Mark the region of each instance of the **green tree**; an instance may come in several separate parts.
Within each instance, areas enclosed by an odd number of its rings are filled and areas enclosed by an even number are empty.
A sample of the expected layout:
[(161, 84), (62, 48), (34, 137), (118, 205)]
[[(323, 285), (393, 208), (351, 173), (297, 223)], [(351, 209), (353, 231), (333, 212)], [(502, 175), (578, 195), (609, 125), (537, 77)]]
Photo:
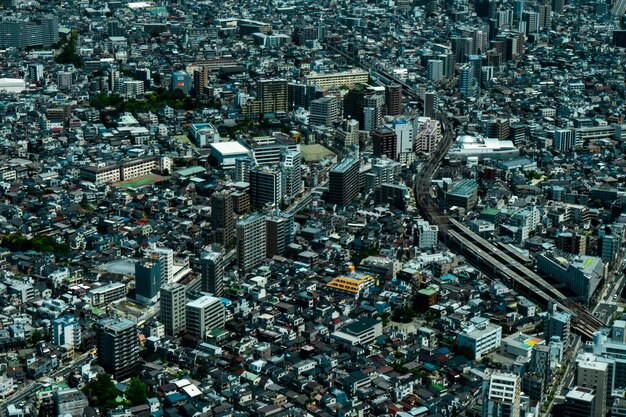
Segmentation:
[(80, 207), (84, 210), (91, 212), (95, 210), (95, 209), (89, 202), (85, 201), (81, 201), (80, 203)]
[(45, 252), (52, 253), (58, 257), (62, 257), (68, 254), (72, 250), (66, 243), (59, 243), (49, 236), (37, 236), (32, 239), (28, 239), (19, 233), (15, 233), (13, 234), (5, 235), (2, 239), (1, 245), (15, 252), (21, 252), (30, 250), (34, 250), (40, 252)]
[(411, 307), (407, 306), (402, 306), (394, 310), (392, 317), (394, 321), (404, 323), (408, 323), (412, 321), (416, 317), (416, 313)]
[(91, 406), (99, 408), (102, 411), (106, 411), (115, 408), (117, 404), (116, 399), (118, 395), (118, 391), (110, 375), (104, 373), (98, 375), (98, 378), (83, 388), (83, 391), (88, 398)]
[(44, 341), (47, 339), (46, 334), (38, 330), (34, 330), (31, 336), (30, 340), (33, 345), (34, 345), (40, 342), (40, 341)]
[(145, 404), (147, 400), (147, 394), (148, 392), (146, 384), (142, 382), (139, 378), (133, 377), (128, 384), (125, 392), (125, 396), (128, 401), (134, 406)]
[(76, 52), (77, 43), (78, 35), (76, 31), (73, 31), (70, 36), (70, 40), (62, 45), (62, 49), (60, 53), (55, 57), (55, 62), (63, 64), (72, 64), (76, 67), (80, 67), (82, 65), (82, 61), (80, 57)]

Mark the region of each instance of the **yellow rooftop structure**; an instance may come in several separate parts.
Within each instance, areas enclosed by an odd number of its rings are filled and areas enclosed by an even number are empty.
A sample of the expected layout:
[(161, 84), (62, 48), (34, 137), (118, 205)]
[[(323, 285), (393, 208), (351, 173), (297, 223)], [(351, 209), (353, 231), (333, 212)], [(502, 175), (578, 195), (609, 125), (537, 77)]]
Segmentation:
[(375, 284), (375, 280), (373, 276), (369, 275), (357, 275), (348, 277), (344, 276), (340, 276), (335, 278), (330, 282), (326, 286), (327, 288), (335, 290), (348, 292), (354, 294), (358, 294), (366, 288)]

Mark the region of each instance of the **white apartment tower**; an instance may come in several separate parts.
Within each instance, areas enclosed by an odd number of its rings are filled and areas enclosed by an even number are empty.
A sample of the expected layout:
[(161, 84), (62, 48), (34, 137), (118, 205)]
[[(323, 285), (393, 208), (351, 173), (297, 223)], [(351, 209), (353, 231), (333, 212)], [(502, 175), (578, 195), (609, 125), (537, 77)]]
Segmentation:
[(172, 249), (163, 247), (158, 247), (154, 243), (147, 251), (147, 255), (153, 254), (157, 255), (161, 270), (161, 284), (172, 282), (174, 273), (174, 252)]
[(482, 417), (520, 417), (520, 411), (521, 381), (518, 374), (495, 371), (489, 377), (486, 381), (487, 385), (483, 394)]
[(239, 267), (244, 271), (249, 271), (262, 263), (265, 257), (266, 249), (266, 233), (265, 216), (259, 215), (251, 215), (237, 222), (236, 227), (237, 255)]
[(160, 290), (160, 319), (165, 327), (165, 333), (170, 336), (176, 336), (185, 330), (186, 320), (185, 310), (186, 300), (186, 293), (184, 284), (174, 283), (163, 284)]
[(283, 183), (282, 190), (283, 188), (283, 195), (289, 200), (296, 198), (302, 190), (302, 180), (301, 157), (301, 153), (298, 151), (290, 150), (285, 155), (283, 165), (283, 173), (282, 177)]
[(223, 304), (219, 298), (208, 295), (205, 295), (195, 300), (191, 301), (186, 304), (186, 329), (188, 334), (198, 339), (205, 339), (212, 330), (223, 327), (225, 322), (225, 309)]

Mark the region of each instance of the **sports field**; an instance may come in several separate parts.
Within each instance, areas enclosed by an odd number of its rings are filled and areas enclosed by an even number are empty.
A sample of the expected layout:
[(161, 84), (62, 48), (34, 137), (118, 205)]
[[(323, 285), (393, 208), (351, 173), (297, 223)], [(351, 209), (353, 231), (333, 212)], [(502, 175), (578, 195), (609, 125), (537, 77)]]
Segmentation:
[(163, 180), (164, 178), (160, 176), (151, 174), (144, 176), (140, 177), (129, 180), (116, 183), (113, 185), (123, 188), (137, 188), (149, 185), (151, 185)]

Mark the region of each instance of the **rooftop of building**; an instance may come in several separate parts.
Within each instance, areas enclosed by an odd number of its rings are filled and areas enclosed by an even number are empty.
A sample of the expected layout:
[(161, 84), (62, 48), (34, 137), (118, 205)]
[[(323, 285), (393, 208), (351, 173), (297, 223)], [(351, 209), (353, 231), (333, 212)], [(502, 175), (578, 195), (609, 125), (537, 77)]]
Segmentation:
[(447, 193), (450, 194), (462, 196), (466, 197), (472, 195), (476, 191), (477, 185), (477, 181), (473, 179), (465, 179), (458, 182), (453, 186), (452, 190)]
[(248, 148), (247, 148), (240, 143), (236, 141), (230, 141), (226, 142), (210, 143), (209, 146), (213, 151), (217, 152), (221, 155), (224, 156), (239, 155), (248, 154), (249, 152)]
[(565, 397), (568, 399), (576, 400), (582, 402), (586, 402), (590, 403), (594, 401), (596, 396), (596, 391), (591, 388), (587, 388), (576, 386), (569, 390)]
[(219, 298), (209, 295), (204, 295), (196, 299), (191, 301), (186, 304), (188, 307), (197, 308), (204, 308), (208, 306), (216, 303), (221, 302)]
[(348, 171), (348, 169), (349, 169), (355, 165), (358, 165), (358, 159), (352, 156), (349, 156), (331, 168), (331, 172), (340, 173), (344, 173)]
[(99, 325), (116, 332), (123, 331), (137, 326), (138, 325), (134, 322), (125, 318), (119, 317), (113, 318), (107, 318), (99, 320)]

